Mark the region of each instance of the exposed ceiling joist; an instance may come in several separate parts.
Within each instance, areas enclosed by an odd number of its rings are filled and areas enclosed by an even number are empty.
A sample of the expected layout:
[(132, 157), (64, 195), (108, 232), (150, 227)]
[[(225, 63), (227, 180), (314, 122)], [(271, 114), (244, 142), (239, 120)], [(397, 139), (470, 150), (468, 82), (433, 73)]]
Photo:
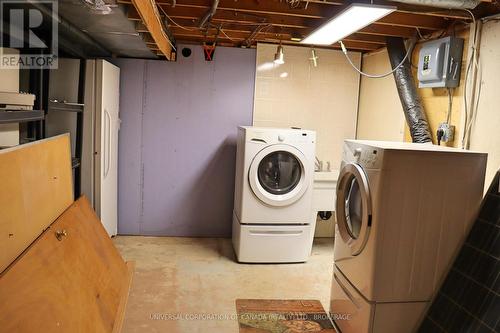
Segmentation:
[[(324, 18), (326, 14), (331, 14), (331, 11), (340, 6), (344, 6), (349, 2), (345, 1), (326, 0), (304, 1), (302, 5), (298, 8), (291, 9), (284, 1), (258, 1), (253, 2), (247, 1), (220, 0), (218, 10), (245, 12), (257, 14), (271, 14), (315, 18)], [(468, 19), (469, 15), (463, 11), (457, 10), (450, 10), (425, 6), (418, 6), (392, 2), (388, 1), (377, 1), (377, 4), (392, 5), (397, 7), (397, 13), (408, 13), (428, 16), (432, 16), (459, 19)], [(183, 2), (176, 1), (175, 7), (201, 8), (206, 10), (210, 7), (205, 0), (188, 0)], [(172, 7), (173, 2), (164, 0), (156, 0), (157, 5)], [(119, 0), (120, 3), (130, 3), (131, 0)]]
[[(270, 23), (277, 26), (290, 27), (300, 27), (305, 28), (318, 26), (331, 17), (342, 10), (342, 7), (335, 7), (331, 13), (320, 16), (291, 16), (276, 12), (266, 12), (254, 13), (250, 12), (233, 10), (229, 11), (219, 7), (212, 19), (213, 21), (250, 23)], [(374, 23), (376, 25), (391, 25), (397, 27), (417, 27), (421, 29), (436, 30), (442, 29), (449, 24), (449, 20), (444, 18), (404, 13), (393, 13), (381, 20)], [(206, 8), (196, 7), (189, 7), (177, 5), (174, 7), (164, 6), (160, 5), (172, 19), (193, 19), (197, 20), (206, 13)], [(139, 19), (131, 13), (130, 19)]]
[(153, 0), (132, 0), (134, 11), (137, 15), (139, 19), (143, 22), (157, 46), (163, 56), (165, 56), (168, 60), (172, 60), (174, 56), (172, 55), (174, 51), (172, 45), (172, 43), (164, 30), (162, 20)]
[[(280, 42), (288, 44), (295, 44), (329, 19), (344, 9), (352, 1), (344, 0), (314, 0), (302, 1), (298, 7), (290, 6), (289, 1), (283, 0), (219, 0), (214, 14), (210, 20), (210, 24), (201, 29), (199, 25), (200, 21), (211, 7), (214, 0), (155, 0), (162, 18), (177, 41), (197, 43), (214, 41), (216, 35), (218, 45), (243, 46), (251, 46), (258, 42)], [(375, 3), (397, 6), (397, 10), (389, 15), (343, 39), (348, 48), (361, 51), (370, 51), (385, 46), (385, 39), (389, 36), (408, 38), (416, 36), (418, 30), (422, 36), (438, 31), (449, 30), (458, 22), (465, 23), (471, 22), (470, 13), (462, 10), (452, 10), (380, 0)], [(492, 3), (479, 5), (474, 12), (478, 16), (488, 13), (500, 12), (500, 8)], [(130, 20), (141, 22), (143, 17), (133, 9), (127, 14)], [(130, 3), (132, 0), (117, 0), (121, 3)], [(138, 24), (138, 31), (145, 28)], [(333, 45), (329, 48), (339, 48), (339, 45)], [(368, 0), (358, 0), (368, 2)]]

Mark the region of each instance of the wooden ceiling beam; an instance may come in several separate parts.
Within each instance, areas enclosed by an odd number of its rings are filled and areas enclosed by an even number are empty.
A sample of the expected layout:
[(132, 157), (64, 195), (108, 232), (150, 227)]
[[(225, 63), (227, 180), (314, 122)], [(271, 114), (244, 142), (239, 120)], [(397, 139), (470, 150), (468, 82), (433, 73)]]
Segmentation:
[[(205, 42), (211, 43), (215, 41), (214, 37), (197, 36), (187, 33), (183, 35), (176, 38), (177, 42), (183, 44), (199, 44)], [(349, 42), (343, 42), (348, 49), (354, 51), (367, 52), (376, 50), (382, 47), (379, 45), (363, 43), (364, 42), (357, 42), (353, 41)], [(219, 46), (239, 46), (239, 42), (232, 42), (226, 38), (224, 39), (220, 38), (217, 42)], [(341, 48), (338, 42), (330, 46), (319, 46), (314, 48), (321, 49), (341, 49)], [(308, 47), (310, 47), (306, 45), (291, 41), (282, 41), (282, 45), (290, 45)], [(279, 40), (267, 38), (259, 41), (260, 42), (271, 43), (276, 44), (280, 42)]]
[[(264, 39), (280, 41), (289, 41), (294, 35), (290, 32), (285, 32), (277, 33), (263, 30), (256, 32), (252, 42)], [(354, 34), (344, 39), (344, 41), (351, 41), (377, 45), (375, 46), (379, 47), (385, 45), (385, 37), (372, 36), (368, 35)], [(225, 34), (219, 34), (219, 39), (233, 39), (239, 42), (247, 40), (255, 31), (249, 30), (245, 30), (223, 29)], [(176, 38), (190, 36), (205, 36), (205, 32), (200, 30), (195, 27), (189, 27), (193, 30), (188, 31), (174, 26), (169, 27), (169, 28)], [(217, 35), (217, 28), (210, 28), (206, 33), (207, 37), (213, 37)]]
[(165, 32), (158, 12), (154, 5), (150, 1), (138, 0), (132, 0), (133, 7), (131, 6), (137, 14), (141, 20), (147, 28), (158, 48), (169, 61), (172, 57), (172, 53), (173, 51), (172, 44)]
[(380, 24), (391, 25), (402, 27), (416, 27), (421, 29), (434, 30), (441, 30), (445, 28), (450, 24), (450, 20), (436, 17), (428, 16), (421, 16), (417, 17), (413, 14), (407, 13), (392, 13), (377, 21), (376, 24)]
[[(178, 0), (173, 7), (174, 0), (156, 0), (162, 20), (168, 23), (168, 28), (176, 40), (180, 41), (201, 42), (204, 38), (208, 41), (212, 40), (216, 33), (214, 26), (220, 26), (229, 37), (219, 35), (219, 43), (235, 46), (239, 46), (263, 41), (275, 43), (279, 42), (297, 44), (290, 39), (300, 39), (305, 37), (322, 24), (345, 8), (353, 0), (313, 0), (303, 1), (298, 8), (291, 8), (287, 1), (279, 0), (220, 0), (215, 14), (211, 20), (212, 25), (206, 33), (198, 28), (199, 21), (211, 6), (212, 0)], [(353, 49), (367, 51), (383, 46), (387, 36), (410, 38), (416, 36), (416, 28), (420, 29), (421, 35), (427, 35), (434, 32), (448, 29), (455, 20), (470, 22), (470, 18), (467, 12), (459, 10), (450, 10), (425, 6), (412, 5), (386, 0), (377, 0), (377, 4), (393, 5), (397, 7), (396, 11), (374, 23), (345, 38), (346, 45), (350, 42)], [(128, 17), (136, 22), (137, 32), (145, 32), (149, 30), (142, 22), (142, 18), (132, 5)], [(118, 3), (130, 4), (133, 0), (118, 0)], [(164, 12), (172, 19), (167, 21)], [(327, 48), (339, 48), (338, 44)], [(478, 13), (480, 8), (474, 11)], [(149, 39), (146, 43), (152, 43)]]
[[(393, 27), (389, 25), (378, 25), (376, 26), (372, 25), (362, 29), (354, 34), (368, 35), (367, 39), (372, 41), (372, 38), (385, 38), (385, 36), (390, 36), (408, 38), (415, 36), (416, 30), (409, 27)], [(288, 32), (299, 38), (304, 38), (314, 29), (310, 27), (285, 27), (277, 25), (272, 25), (269, 31), (279, 34), (279, 33)], [(253, 30), (256, 25), (250, 25), (248, 20), (242, 23), (238, 22), (216, 22), (213, 23), (223, 23), (223, 29), (244, 30)], [(196, 28), (198, 21), (192, 18), (175, 18), (175, 22), (185, 27), (192, 28)], [(423, 29), (421, 32), (426, 34), (432, 31), (427, 30)], [(174, 24), (170, 24), (168, 28), (176, 26)]]
[[(334, 13), (326, 14), (321, 17), (312, 17), (290, 16), (266, 12), (258, 14), (236, 10), (233, 11), (223, 10), (219, 8), (211, 20), (228, 21), (242, 21), (252, 23), (270, 23), (274, 25), (292, 27), (318, 27), (330, 17), (334, 16)], [(449, 20), (437, 17), (425, 16), (419, 17), (412, 14), (402, 13), (393, 13), (372, 24), (374, 25), (392, 25), (398, 27), (417, 27), (421, 29), (432, 30), (440, 30), (446, 28), (449, 24)], [(180, 18), (184, 18), (198, 20), (205, 14), (206, 9), (202, 8), (188, 7), (184, 7), (176, 5), (175, 7), (161, 6), (164, 11), (173, 19)], [(335, 7), (335, 13), (340, 11), (341, 7)]]
[[(360, 30), (358, 33), (374, 35), (403, 37), (408, 38), (415, 35), (415, 30), (410, 25), (403, 21), (399, 23), (405, 26), (393, 26), (392, 24), (384, 22), (376, 25), (371, 25)], [(260, 24), (265, 24), (265, 22), (257, 22), (254, 17), (246, 15), (227, 15), (227, 13), (224, 15), (216, 14), (212, 20), (214, 24), (233, 25), (245, 26), (250, 27), (254, 27)], [(267, 22), (277, 29), (296, 29), (301, 32), (301, 38), (312, 32), (311, 23), (301, 18), (294, 18), (293, 22), (287, 21), (287, 23), (279, 22), (274, 20)], [(167, 13), (177, 24), (190, 26), (198, 24), (199, 17), (188, 12), (183, 12), (179, 13)], [(139, 20), (138, 14), (132, 10), (129, 13), (129, 18), (133, 20)], [(421, 30), (424, 35), (435, 30), (425, 28)]]
[[(282, 1), (262, 1), (258, 3), (241, 1), (227, 0), (220, 0), (218, 10), (223, 10), (247, 12), (256, 14), (263, 13), (276, 13), (276, 15), (296, 16), (314, 18), (325, 18), (332, 17), (324, 14), (332, 14), (332, 10), (336, 11), (339, 6), (345, 6), (347, 2), (339, 0), (311, 0), (307, 1), (307, 10), (305, 0), (299, 8), (290, 8), (286, 2)], [(421, 6), (378, 0), (377, 4), (391, 5), (397, 7), (396, 13), (403, 13), (421, 16), (428, 16), (453, 19), (470, 20), (469, 14), (464, 11), (438, 8), (426, 6)], [(202, 8), (206, 11), (210, 6), (210, 2), (206, 0), (189, 0), (188, 2), (184, 1), (181, 3), (176, 1), (176, 7)], [(156, 0), (157, 4), (168, 7), (172, 7), (172, 1), (162, 0)], [(118, 3), (130, 3), (131, 0), (119, 0)]]
[[(270, 23), (278, 26), (302, 28), (307, 28), (313, 23), (307, 19), (299, 17), (293, 17), (281, 19), (272, 18), (271, 16), (260, 16), (244, 13), (217, 11), (215, 15), (213, 16), (211, 21), (214, 23), (216, 22), (229, 23), (233, 22), (242, 24), (255, 25), (266, 23)], [(205, 13), (203, 9), (198, 8), (194, 9), (194, 8), (181, 7), (175, 6), (177, 7), (166, 10), (167, 14), (174, 20), (182, 19), (186, 19), (198, 22)], [(139, 20), (140, 18), (136, 12), (131, 9), (128, 14), (129, 19), (134, 20)]]

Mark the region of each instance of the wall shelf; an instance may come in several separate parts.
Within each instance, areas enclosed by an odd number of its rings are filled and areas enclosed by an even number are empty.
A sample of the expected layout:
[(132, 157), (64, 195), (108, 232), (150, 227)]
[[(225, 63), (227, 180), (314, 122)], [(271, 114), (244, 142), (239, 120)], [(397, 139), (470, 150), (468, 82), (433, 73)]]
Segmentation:
[(20, 110), (0, 109), (0, 124), (11, 123), (20, 123), (32, 121), (37, 121), (42, 120), (46, 117), (43, 110)]
[(53, 111), (72, 112), (83, 112), (84, 106), (84, 104), (82, 103), (59, 102), (57, 102), (59, 101), (49, 101), (48, 108), (49, 112)]

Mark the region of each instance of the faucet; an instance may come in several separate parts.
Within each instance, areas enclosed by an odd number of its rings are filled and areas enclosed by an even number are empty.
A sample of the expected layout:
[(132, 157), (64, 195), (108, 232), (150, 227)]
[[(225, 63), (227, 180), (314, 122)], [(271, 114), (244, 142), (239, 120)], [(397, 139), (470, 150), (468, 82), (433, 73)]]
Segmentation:
[(315, 163), (315, 171), (322, 171), (323, 167), (323, 162), (319, 160), (319, 159), (316, 155), (315, 160), (316, 160)]

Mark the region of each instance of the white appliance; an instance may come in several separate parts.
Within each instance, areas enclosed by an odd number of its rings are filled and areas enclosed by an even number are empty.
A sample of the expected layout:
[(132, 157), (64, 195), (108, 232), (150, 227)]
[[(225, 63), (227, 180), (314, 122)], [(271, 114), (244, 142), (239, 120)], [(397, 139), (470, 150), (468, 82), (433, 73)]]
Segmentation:
[[(69, 59), (59, 58), (59, 69), (50, 71), (49, 98), (53, 103), (57, 102), (61, 107), (74, 108), (83, 108), (83, 125), (81, 131), (81, 168), (80, 175), (81, 193), (87, 196), (101, 220), (110, 237), (117, 234), (117, 215), (118, 133), (120, 127), (119, 112), (119, 99), (120, 69), (112, 64), (104, 60), (87, 60), (83, 62), (78, 59)], [(77, 156), (79, 131), (77, 124), (77, 118), (81, 112), (53, 112), (49, 110), (46, 123), (47, 136), (51, 136), (69, 132), (71, 137), (71, 144), (72, 156)], [(83, 94), (83, 105), (78, 103), (80, 98)]]
[[(32, 110), (34, 104), (35, 96), (30, 94), (19, 93), (20, 84), (19, 83), (19, 74), (20, 76), (19, 66), (15, 69), (0, 69), (0, 77), (2, 78), (0, 81), (0, 109), (4, 108), (11, 110)], [(0, 149), (15, 146), (20, 144), (20, 138), (19, 123), (0, 123)], [(15, 56), (19, 56), (19, 50), (8, 48), (0, 48), (0, 53)]]
[(82, 164), (82, 193), (89, 197), (106, 230), (110, 236), (117, 235), (118, 212), (118, 136), (120, 127), (119, 108), (120, 68), (104, 60), (86, 60), (85, 87), (85, 106), (83, 131)]
[(343, 333), (391, 333), (412, 332), (417, 329), (426, 309), (446, 275), (478, 212), (482, 196), (487, 154), (424, 144), (346, 140), (344, 145), (343, 158), (337, 186), (337, 199), (336, 210), (337, 222), (334, 255), (334, 275), (330, 311), (336, 324)]
[(311, 218), (316, 132), (298, 129), (286, 129), (247, 127), (238, 127), (234, 209), (233, 218), (233, 242), (238, 261), (251, 263), (280, 262), (305, 262), (310, 255), (314, 231), (314, 223)]

